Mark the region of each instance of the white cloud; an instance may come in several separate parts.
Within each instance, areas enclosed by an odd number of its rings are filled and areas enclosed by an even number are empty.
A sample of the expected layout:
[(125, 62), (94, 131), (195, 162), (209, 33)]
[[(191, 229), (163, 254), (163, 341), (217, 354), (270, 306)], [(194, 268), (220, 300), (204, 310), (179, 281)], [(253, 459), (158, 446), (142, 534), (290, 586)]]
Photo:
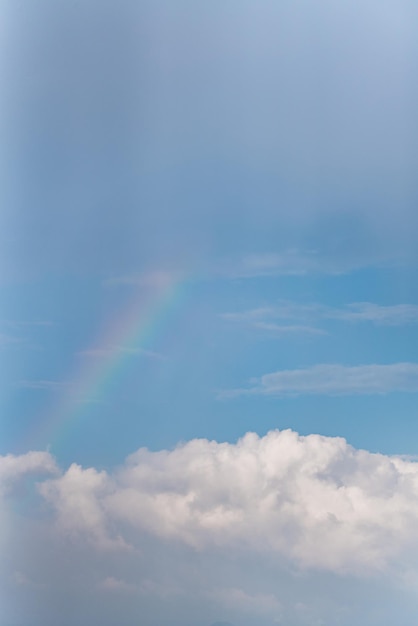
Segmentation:
[(305, 369), (283, 370), (267, 374), (252, 380), (248, 388), (232, 390), (221, 393), (221, 396), (235, 396), (249, 393), (281, 396), (314, 395), (343, 395), (366, 394), (383, 394), (393, 392), (418, 392), (418, 364), (405, 362), (406, 363), (382, 364), (374, 364), (351, 366), (347, 366), (339, 364), (319, 364)]
[(275, 555), (278, 560), (285, 559), (299, 567), (354, 572), (383, 569), (408, 546), (416, 545), (418, 541), (418, 464), (400, 459), (354, 450), (342, 439), (317, 436), (301, 437), (290, 431), (270, 433), (262, 438), (249, 433), (235, 445), (204, 440), (194, 440), (171, 451), (153, 452), (142, 449), (128, 458), (126, 464), (112, 474), (74, 465), (61, 477), (44, 481), (39, 490), (54, 509), (58, 526), (63, 532), (86, 536), (102, 547), (110, 545), (126, 548), (122, 528), (135, 543), (135, 534), (147, 534), (164, 540), (177, 541), (202, 551), (215, 548)]
[(56, 473), (58, 469), (53, 458), (48, 452), (33, 451), (22, 455), (8, 455), (0, 456), (0, 495), (7, 493), (14, 484), (24, 476), (29, 474)]
[[(118, 468), (108, 471), (71, 465), (61, 476), (41, 479), (38, 484), (39, 501), (32, 498), (22, 507), (19, 494), (9, 494), (11, 505), (4, 500), (3, 507), (10, 519), (7, 538), (1, 545), (0, 587), (10, 607), (10, 597), (21, 613), (11, 612), (10, 622), (54, 625), (64, 609), (80, 624), (89, 615), (89, 623), (115, 625), (123, 614), (124, 623), (134, 626), (140, 613), (143, 626), (181, 626), (185, 623), (207, 626), (214, 622), (250, 626), (270, 626), (274, 623), (305, 626), (315, 623), (379, 624), (365, 609), (361, 599), (363, 590), (373, 591), (376, 584), (386, 599), (385, 584), (415, 594), (418, 548), (418, 463), (354, 449), (343, 439), (311, 435), (303, 438), (293, 431), (274, 431), (261, 438), (251, 432), (234, 444), (194, 439), (170, 451), (137, 450)], [(56, 466), (48, 453), (39, 452), (17, 457), (0, 457), (1, 482), (7, 484), (26, 472), (56, 472)]]
[(111, 537), (108, 532), (108, 519), (103, 508), (103, 501), (106, 495), (111, 491), (108, 476), (104, 471), (98, 471), (94, 468), (82, 469), (78, 464), (72, 464), (62, 477), (56, 480), (46, 481), (39, 485), (39, 491), (48, 502), (52, 503), (56, 512), (56, 521), (61, 530), (72, 537), (81, 534), (101, 547), (107, 549), (129, 549), (128, 545), (118, 533)]
[[(20, 494), (20, 498), (24, 504), (27, 493), (23, 479), (29, 476), (37, 478), (46, 475), (57, 474), (59, 470), (53, 458), (48, 452), (32, 451), (21, 455), (0, 455), (0, 562), (3, 554), (12, 542), (12, 538), (15, 525), (13, 499), (16, 494)], [(5, 576), (14, 580), (16, 584), (22, 584), (30, 579), (21, 573), (16, 567)], [(1, 604), (1, 570), (0, 572), (0, 606)]]

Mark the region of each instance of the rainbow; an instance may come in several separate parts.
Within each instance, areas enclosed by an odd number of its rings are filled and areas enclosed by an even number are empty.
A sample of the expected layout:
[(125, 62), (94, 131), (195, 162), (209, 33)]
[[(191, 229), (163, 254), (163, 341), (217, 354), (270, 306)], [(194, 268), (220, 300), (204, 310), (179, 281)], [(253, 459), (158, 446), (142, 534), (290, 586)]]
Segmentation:
[(161, 275), (154, 281), (135, 289), (135, 295), (119, 315), (102, 329), (101, 333), (97, 336), (88, 349), (77, 353), (72, 373), (58, 390), (58, 398), (48, 410), (36, 420), (36, 438), (48, 439), (53, 447), (58, 435), (61, 440), (81, 416), (85, 416), (87, 407), (102, 401), (111, 388), (122, 375), (124, 370), (132, 360), (133, 356), (161, 356), (151, 352), (147, 348), (173, 311), (177, 309), (185, 294), (185, 280), (168, 275)]

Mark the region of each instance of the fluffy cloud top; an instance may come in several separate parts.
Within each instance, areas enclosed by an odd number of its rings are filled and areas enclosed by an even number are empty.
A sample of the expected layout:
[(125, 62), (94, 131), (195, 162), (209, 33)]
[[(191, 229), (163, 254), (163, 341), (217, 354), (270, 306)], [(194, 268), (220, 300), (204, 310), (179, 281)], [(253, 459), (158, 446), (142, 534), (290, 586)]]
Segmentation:
[(58, 469), (53, 458), (48, 452), (33, 451), (23, 455), (10, 455), (0, 456), (0, 496), (6, 494), (19, 479), (28, 474), (35, 474), (56, 473)]
[[(316, 624), (392, 624), (374, 611), (372, 599), (362, 604), (363, 587), (368, 593), (397, 594), (416, 584), (416, 558), (418, 554), (418, 464), (413, 461), (354, 449), (343, 439), (311, 435), (303, 437), (292, 431), (272, 431), (262, 438), (250, 432), (235, 444), (194, 439), (173, 449), (154, 452), (141, 448), (112, 472), (73, 465), (53, 478), (41, 474), (58, 471), (49, 453), (35, 451), (19, 457), (0, 457), (0, 482), (3, 486), (2, 506), (8, 528), (1, 536), (0, 593), (7, 623), (57, 624), (65, 612), (76, 624), (103, 624), (113, 626), (119, 623), (138, 624), (138, 614), (145, 626), (180, 626), (230, 622), (238, 626), (285, 624), (296, 626)], [(37, 492), (7, 488), (29, 472), (40, 476)]]
[(135, 537), (144, 533), (169, 541), (174, 540), (204, 551), (213, 547), (273, 554), (279, 559), (286, 559), (298, 567), (357, 572), (384, 568), (418, 539), (418, 466), (413, 462), (353, 449), (344, 440), (313, 435), (302, 437), (291, 431), (274, 431), (261, 438), (251, 432), (235, 444), (201, 440), (193, 440), (171, 451), (151, 452), (143, 448), (128, 458), (125, 465), (111, 474), (72, 465), (64, 475), (41, 483), (39, 490), (54, 509), (59, 527), (63, 530), (86, 535), (100, 545), (127, 547), (128, 539), (135, 546)]

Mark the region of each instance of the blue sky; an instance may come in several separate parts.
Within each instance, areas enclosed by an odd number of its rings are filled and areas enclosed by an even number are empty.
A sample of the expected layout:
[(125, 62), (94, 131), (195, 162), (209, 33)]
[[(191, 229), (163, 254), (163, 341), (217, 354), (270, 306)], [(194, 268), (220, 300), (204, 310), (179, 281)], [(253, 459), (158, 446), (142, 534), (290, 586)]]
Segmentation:
[[(0, 10), (1, 149), (0, 274), (0, 492), (5, 511), (0, 542), (5, 564), (0, 570), (0, 595), (8, 600), (0, 613), (0, 626), (54, 624), (62, 608), (68, 625), (133, 623), (205, 626), (221, 622), (239, 626), (283, 624), (409, 624), (416, 609), (414, 598), (417, 582), (416, 490), (418, 362), (417, 220), (417, 70), (416, 5), (406, 0), (332, 2), (235, 0), (208, 2), (187, 0), (52, 2), (17, 3), (6, 0)], [(272, 507), (288, 491), (291, 504)], [(240, 439), (250, 432), (258, 433), (259, 441)]]

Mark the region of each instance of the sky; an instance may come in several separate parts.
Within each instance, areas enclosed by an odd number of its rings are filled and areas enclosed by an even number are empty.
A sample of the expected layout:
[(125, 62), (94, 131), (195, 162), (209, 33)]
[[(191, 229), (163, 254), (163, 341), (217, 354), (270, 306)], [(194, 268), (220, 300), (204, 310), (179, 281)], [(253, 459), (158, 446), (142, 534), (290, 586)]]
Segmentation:
[(418, 610), (418, 298), (417, 129), (418, 6), (409, 0), (222, 0), (37, 0), (30, 2), (3, 0), (0, 5), (0, 362), (0, 626), (352, 626), (410, 626)]

